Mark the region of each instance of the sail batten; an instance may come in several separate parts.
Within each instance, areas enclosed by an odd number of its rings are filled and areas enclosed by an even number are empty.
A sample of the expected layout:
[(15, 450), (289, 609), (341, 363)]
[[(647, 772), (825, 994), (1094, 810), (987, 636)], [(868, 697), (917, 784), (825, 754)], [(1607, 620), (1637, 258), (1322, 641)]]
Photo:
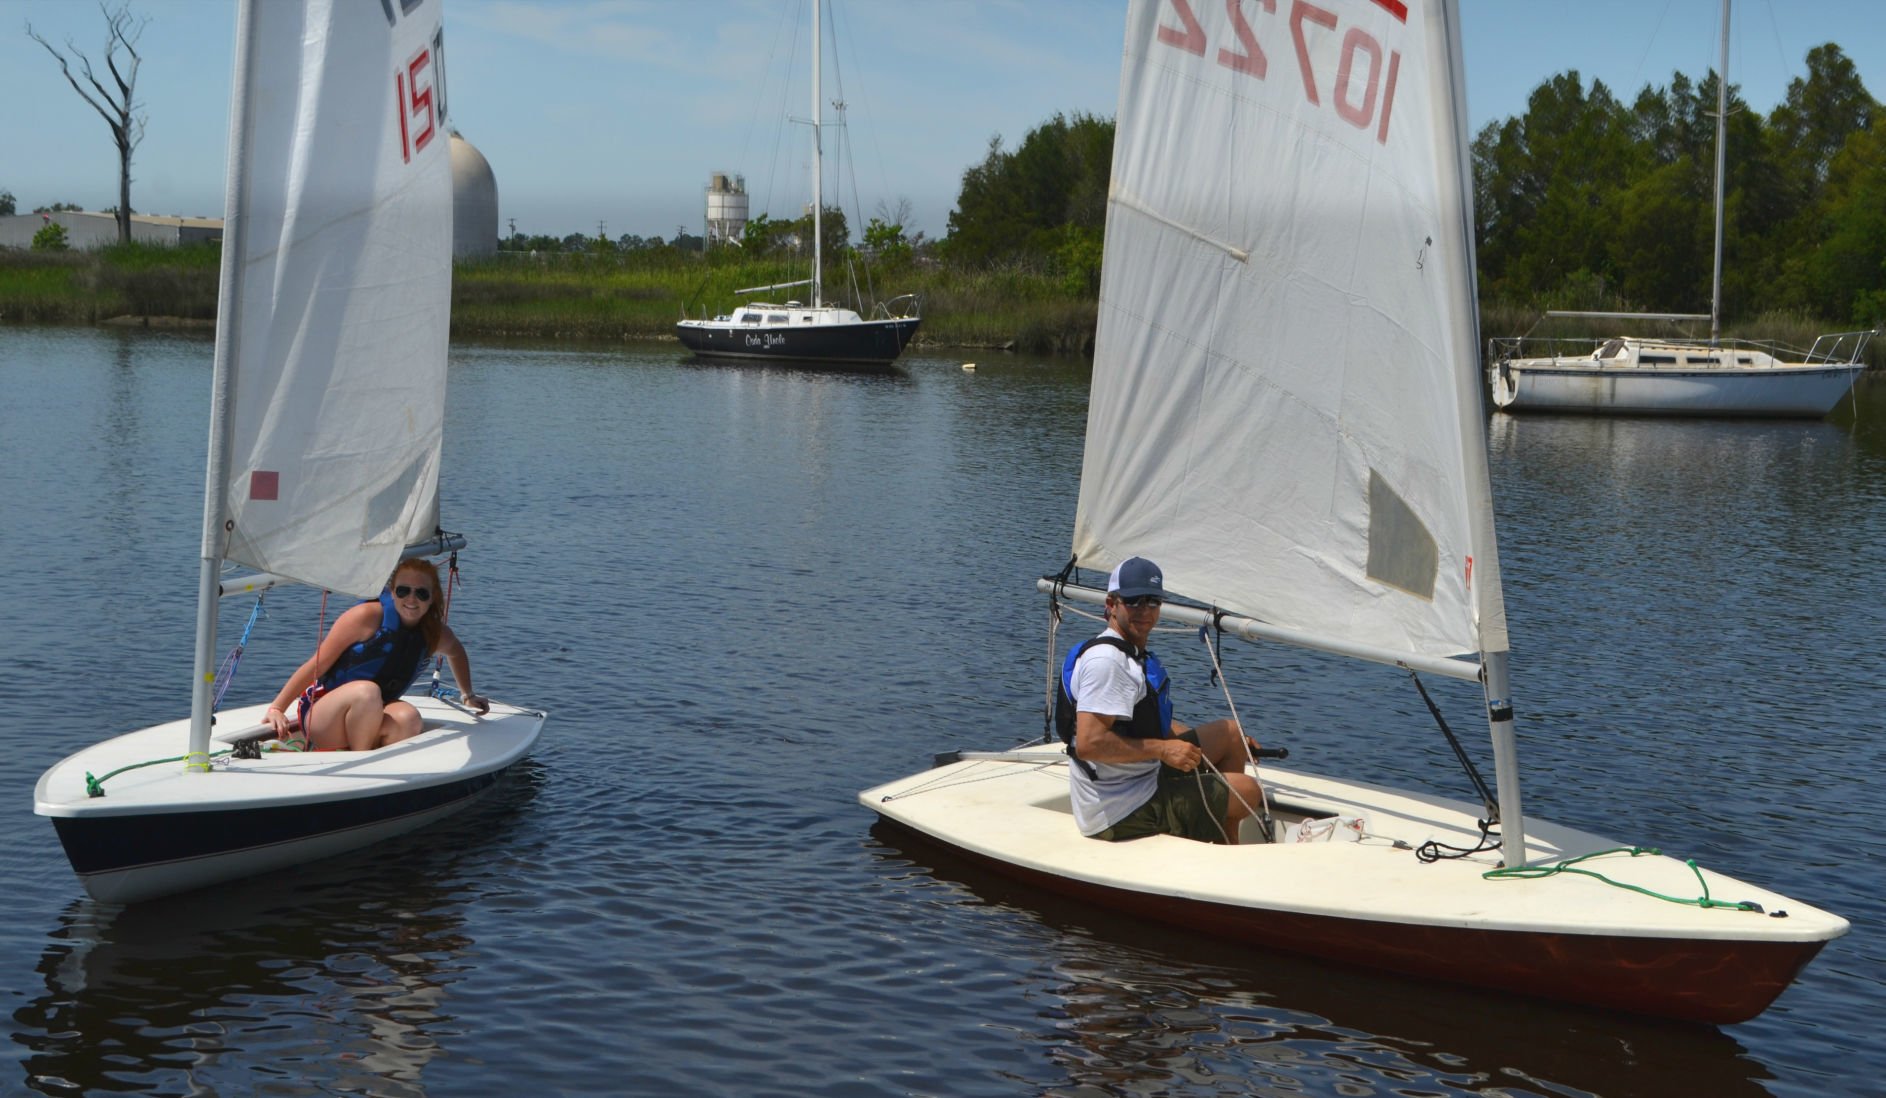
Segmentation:
[[(1158, 560), (1173, 592), (1330, 643), (1437, 659), (1482, 651), (1481, 619), (1504, 620), (1479, 586), (1492, 570), (1490, 496), (1463, 436), (1485, 436), (1460, 388), (1478, 381), (1470, 238), (1461, 230), (1450, 33), (1443, 13), (1428, 10), (1404, 20), (1377, 3), (1335, 6), (1292, 47), (1288, 21), (1191, 4), (1186, 26), (1172, 25), (1171, 5), (1132, 5), (1118, 114), (1092, 393), (1073, 550), (1080, 565), (1103, 570), (1132, 554)], [(1273, 46), (1258, 63), (1243, 32)]]

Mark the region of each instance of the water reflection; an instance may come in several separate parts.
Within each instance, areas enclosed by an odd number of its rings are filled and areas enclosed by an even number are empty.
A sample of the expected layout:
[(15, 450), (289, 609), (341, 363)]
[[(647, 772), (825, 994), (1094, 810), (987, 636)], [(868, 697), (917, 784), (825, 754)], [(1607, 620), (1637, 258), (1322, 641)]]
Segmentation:
[(961, 888), (960, 902), (1017, 912), (1053, 931), (1052, 958), (1039, 973), (1043, 1029), (1032, 1036), (1068, 1083), (1049, 1094), (1253, 1093), (1271, 1085), (1280, 1093), (1430, 1095), (1439, 1093), (1530, 1095), (1708, 1094), (1728, 1098), (1766, 1096), (1769, 1074), (1736, 1039), (1714, 1028), (1642, 1019), (1355, 971), (1292, 956), (1222, 943), (1131, 920), (1009, 880), (880, 823), (873, 828), (877, 874), (890, 879), (915, 871)]
[(467, 975), (475, 942), (465, 929), (464, 910), (477, 899), (460, 872), (535, 795), (542, 774), (529, 762), (483, 803), (433, 828), (359, 854), (128, 908), (79, 900), (63, 910), (36, 967), (46, 989), (13, 1013), (26, 1086), (38, 1093), (63, 1095), (152, 1088), (174, 1092), (249, 1093), (293, 1081), (296, 1089), (423, 1098), (425, 1066), (461, 1033), (450, 1003), (452, 986)]

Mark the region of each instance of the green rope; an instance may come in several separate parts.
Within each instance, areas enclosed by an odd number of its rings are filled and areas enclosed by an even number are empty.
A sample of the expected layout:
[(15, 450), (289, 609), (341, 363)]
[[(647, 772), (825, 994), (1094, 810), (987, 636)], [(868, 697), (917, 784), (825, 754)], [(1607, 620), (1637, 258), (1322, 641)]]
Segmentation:
[(95, 798), (105, 796), (104, 782), (118, 775), (132, 770), (154, 765), (179, 762), (186, 762), (199, 757), (205, 759), (205, 769), (209, 759), (231, 754), (235, 749), (226, 749), (206, 754), (200, 753), (187, 753), (183, 755), (131, 764), (109, 772), (102, 777), (95, 778), (89, 771), (85, 777), (85, 785), (88, 796)]
[[(1764, 913), (1763, 907), (1753, 901), (1729, 901), (1713, 899), (1709, 896), (1708, 885), (1695, 861), (1690, 859), (1684, 862), (1696, 876), (1702, 895), (1696, 898), (1685, 898), (1666, 895), (1646, 888), (1614, 880), (1594, 871), (1576, 868), (1577, 863), (1613, 854), (1624, 853), (1633, 857), (1644, 855), (1661, 856), (1660, 849), (1641, 847), (1620, 847), (1596, 852), (1550, 864), (1493, 869), (1483, 873), (1483, 879), (1539, 879), (1563, 873), (1572, 873), (1594, 878), (1606, 884), (1669, 902), (1707, 909), (1720, 908)], [(1786, 912), (1777, 912), (1778, 917)]]

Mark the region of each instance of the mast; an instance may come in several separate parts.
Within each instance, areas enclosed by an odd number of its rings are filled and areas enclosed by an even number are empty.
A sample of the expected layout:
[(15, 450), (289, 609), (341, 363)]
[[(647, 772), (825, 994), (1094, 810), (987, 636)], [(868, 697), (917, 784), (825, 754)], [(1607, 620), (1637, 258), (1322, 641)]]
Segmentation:
[(1730, 0), (1722, 0), (1720, 61), (1718, 75), (1718, 93), (1714, 201), (1714, 263), (1713, 267), (1710, 344), (1714, 347), (1719, 345), (1720, 299), (1724, 232), (1724, 199), (1726, 144), (1727, 82), (1730, 28)]
[[(1495, 784), (1503, 866), (1524, 866), (1527, 847), (1509, 666), (1510, 646), (1494, 522), (1483, 384), (1476, 359), (1453, 371), (1462, 463), (1471, 526), (1469, 574), (1490, 739), (1495, 765)], [(1463, 257), (1453, 298), (1457, 305), (1450, 320), (1463, 329), (1456, 335), (1456, 345), (1470, 350), (1479, 346), (1477, 263), (1473, 237), (1472, 178), (1465, 121), (1467, 114), (1458, 4), (1445, 0), (1431, 9), (1442, 22), (1447, 86), (1442, 90), (1445, 131), (1454, 135), (1454, 156), (1443, 156), (1444, 192), (1457, 196), (1448, 228)]]
[(251, 107), (257, 26), (254, 0), (245, 0), (238, 6), (225, 199), (225, 215), (214, 360), (192, 686), (190, 731), (186, 771), (207, 773), (216, 663), (216, 630), (232, 442), (236, 382), (235, 365), (240, 350), (238, 326), (247, 221), (247, 194)]
[(821, 90), (822, 0), (814, 0), (812, 67), (811, 91), (812, 101), (814, 261), (812, 271), (812, 305), (815, 309), (822, 305), (822, 133)]

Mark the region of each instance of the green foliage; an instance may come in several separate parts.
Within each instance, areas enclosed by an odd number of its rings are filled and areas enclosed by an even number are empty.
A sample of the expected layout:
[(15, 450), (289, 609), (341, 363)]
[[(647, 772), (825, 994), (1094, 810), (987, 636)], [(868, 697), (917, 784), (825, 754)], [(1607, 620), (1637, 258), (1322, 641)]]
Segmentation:
[(949, 215), (949, 235), (939, 250), (948, 259), (959, 264), (980, 265), (1022, 261), (1051, 261), (1059, 259), (1068, 227), (1096, 234), (1103, 232), (1114, 135), (1114, 122), (1078, 113), (1071, 119), (1060, 114), (1029, 133), (1013, 154), (1003, 150), (1000, 136), (991, 139), (984, 162), (965, 171), (956, 209)]
[(68, 234), (66, 228), (61, 224), (49, 221), (34, 234), (30, 246), (33, 251), (64, 251), (68, 249)]
[(1098, 296), (1103, 252), (1103, 234), (1096, 228), (1069, 224), (1062, 227), (1062, 240), (1055, 251), (1062, 287), (1069, 295), (1094, 298)]
[(902, 224), (887, 224), (879, 218), (872, 217), (864, 232), (864, 248), (879, 262), (889, 266), (898, 266), (908, 263), (914, 253), (912, 246), (906, 238)]
[(13, 216), (16, 212), (16, 197), (9, 191), (0, 188), (0, 216)]
[[(1645, 86), (1627, 108), (1597, 80), (1585, 87), (1575, 71), (1546, 80), (1532, 93), (1525, 114), (1486, 126), (1472, 145), (1481, 298), (1531, 306), (1708, 312), (1714, 261), (1714, 188), (1717, 75), (1694, 80), (1676, 72), (1668, 86)], [(1835, 323), (1872, 324), (1886, 286), (1886, 155), (1879, 130), (1880, 108), (1838, 47), (1829, 43), (1808, 54), (1808, 75), (1791, 83), (1786, 100), (1766, 119), (1748, 109), (1730, 85), (1724, 206), (1723, 313), (1726, 319), (1778, 308), (1829, 318)]]

